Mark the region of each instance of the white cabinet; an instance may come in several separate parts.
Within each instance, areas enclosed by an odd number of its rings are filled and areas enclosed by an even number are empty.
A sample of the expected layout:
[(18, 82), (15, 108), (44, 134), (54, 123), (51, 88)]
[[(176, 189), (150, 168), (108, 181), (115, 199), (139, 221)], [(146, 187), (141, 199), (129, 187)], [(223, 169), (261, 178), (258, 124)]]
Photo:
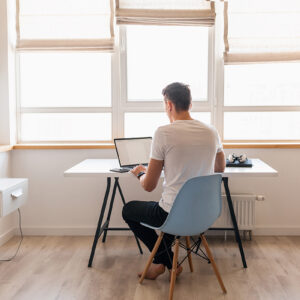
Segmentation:
[(28, 191), (28, 179), (24, 178), (0, 178), (0, 217), (6, 216), (17, 209), (25, 203), (27, 199)]

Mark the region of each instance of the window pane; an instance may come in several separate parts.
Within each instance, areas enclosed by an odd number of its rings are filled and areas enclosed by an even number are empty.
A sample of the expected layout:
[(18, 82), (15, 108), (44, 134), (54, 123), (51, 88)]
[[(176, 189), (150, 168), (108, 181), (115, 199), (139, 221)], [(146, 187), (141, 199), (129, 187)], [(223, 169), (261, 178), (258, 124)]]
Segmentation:
[(51, 53), (47, 52), (39, 53), (27, 53), (20, 53), (20, 98), (22, 107), (88, 107), (111, 106), (111, 55), (106, 53), (65, 53)]
[[(135, 137), (152, 136), (157, 128), (161, 126), (169, 124), (169, 120), (165, 112), (155, 113), (143, 113), (139, 112), (137, 113), (125, 113), (125, 137)], [(191, 115), (193, 118), (201, 121), (206, 123), (210, 123), (210, 112), (192, 112)]]
[(191, 112), (191, 116), (192, 118), (208, 124), (211, 124), (211, 113), (209, 112)]
[(225, 112), (224, 117), (224, 139), (229, 140), (295, 140), (300, 139), (300, 112), (293, 112)]
[(157, 128), (157, 127), (169, 124), (169, 120), (166, 114), (162, 112), (160, 113), (143, 113), (137, 112), (139, 113), (125, 113), (125, 119), (124, 117), (125, 127), (124, 131), (125, 133), (125, 137), (135, 137), (152, 136)]
[(168, 84), (175, 81), (189, 84), (191, 88), (192, 94), (194, 100), (207, 100), (208, 48), (208, 28), (204, 27), (181, 27), (175, 26), (171, 27), (165, 26), (127, 26), (127, 67), (128, 101), (154, 101), (162, 99), (161, 90)]
[(274, 64), (258, 64), (236, 65), (229, 65), (225, 66), (225, 105), (230, 106), (245, 106), (290, 105), (300, 105), (300, 63), (276, 63)]
[(112, 139), (111, 132), (111, 113), (25, 113), (21, 115), (21, 141), (87, 141), (110, 140)]

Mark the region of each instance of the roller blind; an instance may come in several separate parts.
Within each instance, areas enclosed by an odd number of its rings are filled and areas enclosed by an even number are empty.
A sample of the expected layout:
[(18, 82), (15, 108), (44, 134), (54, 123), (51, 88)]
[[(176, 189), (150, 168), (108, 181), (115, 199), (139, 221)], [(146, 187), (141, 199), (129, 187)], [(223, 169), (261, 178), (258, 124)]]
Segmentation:
[(224, 34), (225, 52), (224, 57), (225, 63), (241, 63), (254, 62), (285, 61), (300, 60), (300, 0), (228, 0), (224, 5)]
[(17, 0), (16, 6), (17, 8), (17, 49), (22, 50), (32, 50), (36, 49), (41, 50), (55, 49), (60, 50), (76, 50), (89, 49), (94, 50), (109, 51), (113, 50), (114, 42), (113, 19), (113, 0)]
[(176, 25), (180, 26), (185, 25), (208, 26), (214, 25), (215, 19), (215, 9), (214, 2), (203, 0), (142, 0), (144, 1), (136, 0), (116, 0), (116, 16), (117, 24), (130, 24), (153, 25)]

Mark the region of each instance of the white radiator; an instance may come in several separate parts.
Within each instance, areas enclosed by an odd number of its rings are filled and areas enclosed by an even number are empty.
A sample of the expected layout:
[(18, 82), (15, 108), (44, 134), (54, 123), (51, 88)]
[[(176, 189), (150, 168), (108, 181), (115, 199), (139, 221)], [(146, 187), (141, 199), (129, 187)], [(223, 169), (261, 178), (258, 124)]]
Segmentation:
[[(256, 195), (250, 194), (237, 194), (235, 195), (231, 195), (232, 200), (234, 209), (239, 230), (250, 230), (254, 229), (255, 223), (255, 205)], [(232, 228), (232, 223), (230, 214), (226, 197), (224, 194), (222, 197), (222, 211), (220, 216), (211, 228)]]

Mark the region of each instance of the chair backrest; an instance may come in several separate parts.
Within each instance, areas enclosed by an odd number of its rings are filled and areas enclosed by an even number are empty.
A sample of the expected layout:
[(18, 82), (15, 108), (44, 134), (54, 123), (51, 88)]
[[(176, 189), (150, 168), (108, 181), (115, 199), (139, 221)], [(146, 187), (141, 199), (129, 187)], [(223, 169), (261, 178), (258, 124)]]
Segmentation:
[(218, 173), (213, 175), (196, 177), (188, 180), (181, 188), (175, 199), (171, 210), (165, 222), (159, 229), (163, 232), (179, 236), (188, 236), (197, 235), (207, 230), (216, 220), (220, 216), (222, 207), (221, 192), (221, 186), (222, 176)]

